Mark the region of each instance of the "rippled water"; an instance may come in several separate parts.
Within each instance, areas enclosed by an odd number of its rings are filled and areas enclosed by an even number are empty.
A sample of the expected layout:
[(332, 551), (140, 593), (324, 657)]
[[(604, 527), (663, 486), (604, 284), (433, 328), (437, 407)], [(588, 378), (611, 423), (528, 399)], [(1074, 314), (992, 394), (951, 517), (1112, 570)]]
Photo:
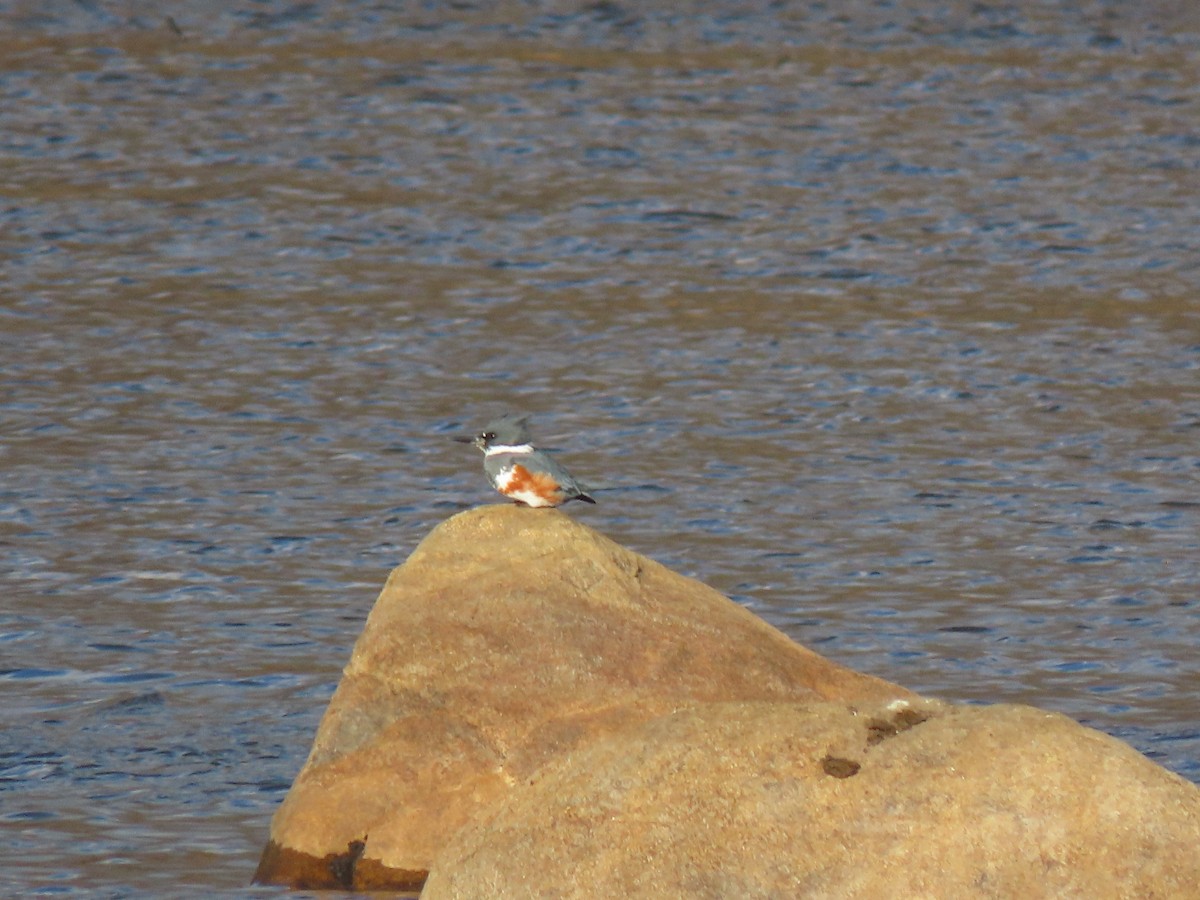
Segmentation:
[(475, 454), (447, 439), (501, 409), (523, 409), (578, 476), (600, 487), (600, 505), (571, 513), (626, 544), (727, 592), (803, 643), (849, 665), (951, 700), (1032, 702), (1115, 734), (1189, 779), (1200, 782), (1200, 455), (1198, 219), (1200, 20), (1191, 9), (1097, 2), (1028, 11), (980, 4), (840, 4), (790, 10), (704, 3), (687, 15), (612, 4), (417, 7), (181, 3), (169, 22), (148, 4), (9, 4), (0, 34), (0, 560), (0, 823), (12, 857), (0, 873), (3, 892), (162, 896), (242, 889), (386, 572), (438, 521), (490, 498)]

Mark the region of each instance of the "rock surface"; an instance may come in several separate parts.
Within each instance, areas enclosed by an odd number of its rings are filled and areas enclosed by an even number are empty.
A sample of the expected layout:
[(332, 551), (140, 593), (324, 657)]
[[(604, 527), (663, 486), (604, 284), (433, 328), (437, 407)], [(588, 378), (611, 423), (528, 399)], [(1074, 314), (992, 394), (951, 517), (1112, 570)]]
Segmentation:
[(837, 702), (833, 708), (914, 697), (902, 688), (842, 667), (805, 649), (719, 593), (624, 548), (558, 511), (492, 505), (460, 514), (435, 529), (390, 577), (361, 634), (304, 766), (276, 815), (255, 881), (313, 888), (419, 888), (439, 851), (467, 825), (488, 818), (517, 786), (525, 785), (543, 765), (590, 743), (692, 704), (724, 701)]
[(551, 763), (505, 800), (493, 815), (461, 830), (439, 857), (421, 898), (759, 898), (772, 897), (877, 898), (1194, 898), (1200, 895), (1200, 790), (1115, 740), (1056, 715), (1020, 706), (956, 707), (923, 701), (886, 704), (794, 703), (716, 703), (685, 709), (643, 724), (629, 733), (604, 737)]

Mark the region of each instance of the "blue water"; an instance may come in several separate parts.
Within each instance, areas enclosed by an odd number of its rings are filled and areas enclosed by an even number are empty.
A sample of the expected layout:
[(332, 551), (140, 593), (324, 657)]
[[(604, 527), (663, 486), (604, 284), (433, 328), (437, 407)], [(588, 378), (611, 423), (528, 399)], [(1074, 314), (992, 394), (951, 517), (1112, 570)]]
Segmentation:
[(478, 9), (183, 3), (171, 15), (91, 4), (10, 8), (0, 42), (0, 260), (0, 826), (10, 850), (0, 894), (127, 896), (244, 894), (274, 812), (298, 769), (378, 589), (424, 534), (453, 513), (491, 500), (475, 453), (449, 441), (502, 409), (521, 409), (601, 503), (571, 513), (619, 541), (718, 588), (819, 653), (921, 691), (961, 702), (1023, 702), (1067, 713), (1200, 783), (1199, 315), (1194, 247), (1200, 40), (1186, 9), (1145, 20), (1138, 11), (860, 5), (768, 11), (712, 4), (694, 15), (604, 4), (580, 10), (531, 5), (503, 22)]

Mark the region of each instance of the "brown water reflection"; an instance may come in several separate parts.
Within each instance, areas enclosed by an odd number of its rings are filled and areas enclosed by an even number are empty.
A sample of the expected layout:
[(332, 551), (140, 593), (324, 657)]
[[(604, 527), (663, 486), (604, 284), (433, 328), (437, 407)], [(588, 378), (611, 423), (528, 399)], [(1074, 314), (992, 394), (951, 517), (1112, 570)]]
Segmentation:
[(915, 5), (767, 11), (712, 6), (690, 16), (616, 6), (432, 10), (180, 3), (173, 31), (152, 8), (14, 5), (1, 41), (0, 547), (4, 553), (0, 815), (16, 859), (0, 876), (4, 888), (156, 895), (241, 888), (379, 585), (428, 529), (460, 508), (491, 500), (474, 457), (447, 439), (502, 407), (522, 408), (601, 490), (599, 508), (574, 512), (617, 539), (726, 591), (807, 645), (851, 665), (952, 700), (1017, 700), (1065, 712), (1122, 737), (1193, 780), (1200, 780), (1197, 533), (1200, 331), (1196, 303), (1198, 31), (1193, 11), (1091, 4), (1079, 12)]

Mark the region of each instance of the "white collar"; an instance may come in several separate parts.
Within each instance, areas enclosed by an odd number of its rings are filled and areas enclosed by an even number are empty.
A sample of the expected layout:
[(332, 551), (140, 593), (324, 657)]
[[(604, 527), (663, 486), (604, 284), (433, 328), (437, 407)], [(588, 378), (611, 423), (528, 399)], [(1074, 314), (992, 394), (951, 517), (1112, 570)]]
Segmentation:
[(534, 448), (530, 443), (515, 445), (494, 444), (486, 448), (485, 455), (489, 456), (497, 454), (527, 454), (533, 452)]

